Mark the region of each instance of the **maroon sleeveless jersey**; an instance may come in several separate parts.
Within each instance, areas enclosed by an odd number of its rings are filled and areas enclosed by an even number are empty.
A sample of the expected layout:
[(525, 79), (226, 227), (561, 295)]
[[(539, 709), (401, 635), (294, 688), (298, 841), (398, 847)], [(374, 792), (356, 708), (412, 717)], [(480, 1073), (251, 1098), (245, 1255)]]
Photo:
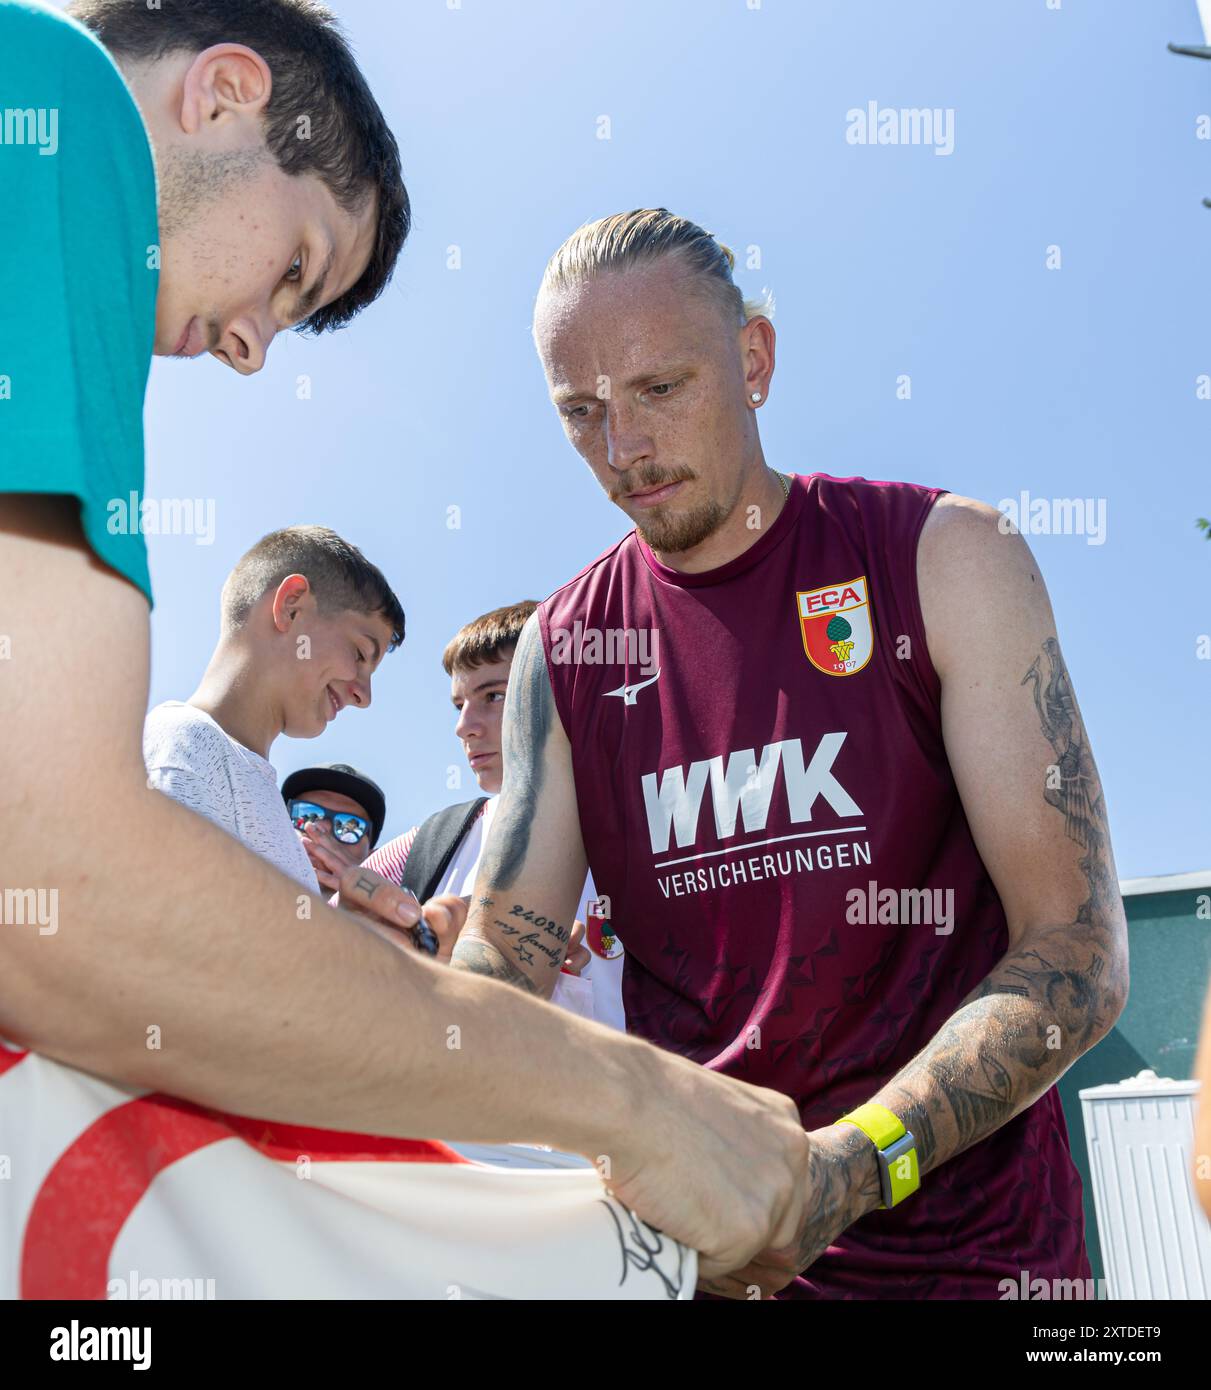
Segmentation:
[[(623, 995), (628, 1030), (684, 1057), (795, 1098), (807, 1129), (821, 1128), (872, 1096), (925, 1046), (1008, 949), (1003, 906), (975, 847), (946, 756), (940, 722), (940, 682), (929, 661), (916, 584), (917, 537), (941, 489), (818, 474), (792, 479), (788, 502), (748, 551), (711, 572), (684, 574), (662, 565), (633, 531), (540, 605), (539, 619), (556, 705), (570, 742), (583, 839), (603, 910), (626, 950)], [(843, 1233), (786, 1293), (810, 1297), (1000, 1297), (1000, 1280), (1089, 1278), (1080, 1182), (1055, 1087), (991, 1136), (923, 1177), (921, 1189), (894, 1209), (869, 1213)]]

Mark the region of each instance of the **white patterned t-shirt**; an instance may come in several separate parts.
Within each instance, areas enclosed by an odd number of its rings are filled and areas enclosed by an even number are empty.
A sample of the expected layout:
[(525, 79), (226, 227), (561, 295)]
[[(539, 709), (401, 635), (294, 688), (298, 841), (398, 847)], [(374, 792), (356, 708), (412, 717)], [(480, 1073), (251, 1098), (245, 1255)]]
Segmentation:
[(312, 893), (321, 893), (316, 875), (282, 798), (275, 770), (267, 760), (230, 737), (212, 717), (200, 709), (179, 701), (167, 701), (153, 708), (146, 717), (142, 744), (149, 785), (212, 821)]

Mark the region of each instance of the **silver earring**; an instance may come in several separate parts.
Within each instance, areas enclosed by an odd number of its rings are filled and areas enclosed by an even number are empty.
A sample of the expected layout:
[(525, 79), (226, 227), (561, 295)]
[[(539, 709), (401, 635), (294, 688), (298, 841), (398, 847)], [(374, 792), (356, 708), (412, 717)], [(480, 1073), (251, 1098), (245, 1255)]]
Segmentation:
[(762, 398), (762, 394), (759, 392), (753, 392), (750, 398), (752, 402), (756, 403), (760, 402)]

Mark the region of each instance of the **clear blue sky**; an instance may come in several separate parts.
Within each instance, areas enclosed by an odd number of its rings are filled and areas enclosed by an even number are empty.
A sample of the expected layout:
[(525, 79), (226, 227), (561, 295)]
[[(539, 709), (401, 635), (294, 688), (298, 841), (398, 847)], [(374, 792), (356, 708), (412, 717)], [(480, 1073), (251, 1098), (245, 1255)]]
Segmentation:
[[(663, 205), (696, 219), (736, 249), (760, 246), (763, 268), (740, 276), (746, 292), (769, 285), (777, 295), (778, 369), (761, 422), (768, 461), (779, 469), (929, 482), (994, 503), (1018, 494), (1106, 499), (1107, 543), (1091, 547), (1079, 536), (1032, 536), (1105, 783), (1121, 877), (1211, 868), (1211, 661), (1196, 659), (1197, 636), (1211, 632), (1211, 549), (1193, 523), (1211, 512), (1210, 402), (1196, 399), (1196, 376), (1211, 372), (1207, 303), (1211, 143), (1195, 138), (1196, 117), (1211, 110), (1211, 64), (1167, 54), (1165, 41), (1198, 41), (1195, 0), (982, 0), (719, 0), (461, 0), (336, 0), (401, 146), (417, 221), (392, 287), (381, 302), (333, 339), (279, 339), (261, 376), (245, 381), (213, 361), (155, 363), (147, 403), (149, 496), (215, 498), (218, 536), (208, 549), (181, 537), (149, 538), (154, 589), (152, 702), (191, 693), (216, 638), (218, 590), (233, 561), (265, 531), (300, 521), (333, 525), (385, 569), (407, 609), (408, 642), (382, 664), (371, 711), (346, 711), (320, 740), (275, 744), (278, 770), (342, 759), (364, 767), (386, 787), (391, 834), (475, 789), (455, 738), (440, 650), (461, 624), (496, 605), (547, 595), (628, 529), (563, 438), (528, 337), (532, 296), (548, 253), (583, 220), (636, 206)], [(846, 112), (873, 100), (883, 107), (954, 108), (954, 150), (846, 144)], [(912, 400), (896, 399), (898, 374), (911, 374)], [(1062, 270), (1046, 269), (1048, 246), (1060, 246)], [(296, 397), (300, 373), (311, 375), (311, 400)], [(461, 248), (462, 269), (447, 270), (448, 246)], [(446, 527), (449, 506), (461, 507), (462, 529)]]

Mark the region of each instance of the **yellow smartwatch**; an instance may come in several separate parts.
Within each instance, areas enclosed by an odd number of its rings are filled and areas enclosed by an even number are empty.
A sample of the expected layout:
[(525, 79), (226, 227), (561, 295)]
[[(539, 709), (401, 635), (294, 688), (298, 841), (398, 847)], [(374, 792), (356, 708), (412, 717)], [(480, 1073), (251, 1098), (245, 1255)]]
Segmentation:
[(840, 1117), (835, 1123), (851, 1123), (863, 1131), (874, 1144), (877, 1151), (881, 1192), (883, 1197), (880, 1209), (893, 1207), (917, 1190), (920, 1185), (918, 1157), (913, 1136), (894, 1113), (877, 1103), (867, 1103)]

